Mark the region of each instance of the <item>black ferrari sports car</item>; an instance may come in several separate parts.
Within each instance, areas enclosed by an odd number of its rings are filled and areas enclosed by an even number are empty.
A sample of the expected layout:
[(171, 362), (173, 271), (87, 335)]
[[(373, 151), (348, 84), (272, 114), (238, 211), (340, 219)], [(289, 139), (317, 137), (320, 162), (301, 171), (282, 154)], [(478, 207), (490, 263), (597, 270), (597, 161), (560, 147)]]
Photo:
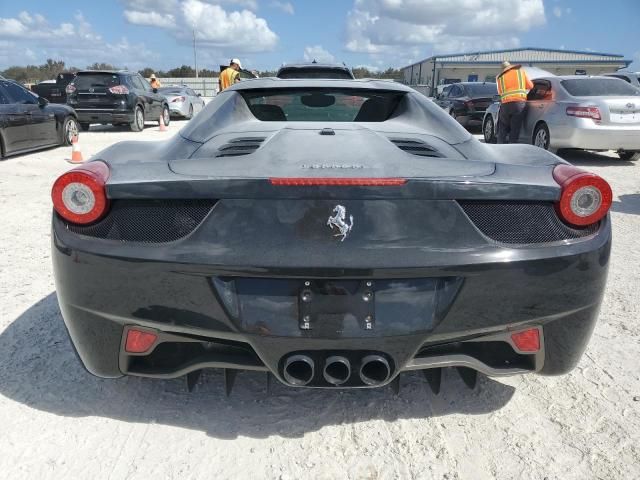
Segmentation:
[(593, 330), (605, 286), (611, 241), (611, 188), (602, 178), (572, 166), (549, 152), (528, 145), (486, 145), (475, 139), (435, 104), (409, 87), (386, 81), (266, 79), (247, 80), (222, 92), (174, 137), (162, 142), (120, 142), (59, 177), (53, 186), (52, 250), (58, 299), (71, 339), (86, 369), (99, 377), (139, 376), (169, 378), (185, 375), (191, 388), (204, 368), (223, 368), (228, 388), (238, 370), (264, 371), (290, 386), (350, 388), (398, 385), (400, 373), (423, 369), (432, 389), (439, 391), (442, 368), (456, 367), (468, 385), (475, 385), (477, 372), (492, 376), (533, 372), (550, 375), (568, 373), (580, 359)]

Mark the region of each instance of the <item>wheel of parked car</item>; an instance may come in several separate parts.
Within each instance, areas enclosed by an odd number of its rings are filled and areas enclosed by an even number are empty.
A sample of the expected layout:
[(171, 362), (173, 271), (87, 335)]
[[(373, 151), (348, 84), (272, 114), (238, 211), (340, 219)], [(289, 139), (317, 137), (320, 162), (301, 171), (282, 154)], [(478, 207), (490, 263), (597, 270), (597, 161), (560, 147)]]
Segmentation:
[(532, 144), (548, 151), (550, 143), (550, 135), (549, 130), (546, 124), (541, 123), (536, 126), (533, 136)]
[(193, 105), (190, 105), (189, 109), (188, 114), (186, 117), (186, 119), (191, 119), (193, 116)]
[(133, 120), (130, 124), (131, 130), (138, 132), (144, 130), (144, 113), (142, 107), (138, 106), (135, 107)]
[(483, 131), (485, 143), (496, 143), (496, 135), (494, 123), (493, 118), (488, 114), (484, 121), (483, 127)]
[(168, 105), (164, 105), (163, 108), (162, 115), (163, 121), (165, 126), (168, 126), (170, 122), (170, 113)]
[(79, 124), (81, 132), (82, 131), (89, 131), (90, 127), (90, 123), (80, 122)]
[(640, 152), (630, 151), (618, 151), (617, 153), (620, 159), (626, 161), (632, 161), (640, 159)]
[(457, 120), (457, 115), (456, 113), (452, 108), (449, 113), (452, 118)]
[(79, 130), (78, 121), (73, 117), (69, 116), (65, 118), (63, 125), (63, 131), (62, 145), (71, 145), (74, 136), (78, 135)]

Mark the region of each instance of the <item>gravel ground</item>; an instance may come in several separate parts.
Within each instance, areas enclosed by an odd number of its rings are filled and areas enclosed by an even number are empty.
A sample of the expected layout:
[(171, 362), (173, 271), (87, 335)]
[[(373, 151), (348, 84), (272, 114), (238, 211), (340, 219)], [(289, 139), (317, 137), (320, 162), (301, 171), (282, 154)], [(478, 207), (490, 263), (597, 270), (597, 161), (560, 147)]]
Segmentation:
[[(441, 395), (434, 396), (419, 373), (403, 375), (400, 395), (395, 397), (390, 389), (336, 392), (291, 389), (277, 384), (267, 396), (263, 374), (240, 373), (231, 397), (225, 397), (221, 373), (208, 371), (193, 393), (187, 394), (184, 379), (162, 381), (133, 378), (103, 381), (85, 372), (73, 354), (56, 301), (50, 257), (50, 186), (56, 177), (69, 168), (70, 148), (59, 148), (0, 161), (0, 430), (0, 477), (9, 479), (30, 478), (281, 478), (353, 478), (376, 479), (411, 478), (464, 479), (640, 479), (640, 302), (638, 274), (640, 270), (640, 163), (622, 162), (612, 154), (571, 153), (566, 158), (603, 176), (612, 184), (615, 200), (613, 208), (614, 244), (608, 287), (597, 328), (580, 365), (569, 375), (557, 378), (527, 376), (496, 380), (482, 377), (476, 390), (469, 392), (454, 372), (445, 372)], [(182, 122), (173, 122), (165, 134), (151, 125), (142, 134), (102, 127), (80, 135), (85, 158), (112, 143), (127, 139), (161, 140), (176, 132)]]

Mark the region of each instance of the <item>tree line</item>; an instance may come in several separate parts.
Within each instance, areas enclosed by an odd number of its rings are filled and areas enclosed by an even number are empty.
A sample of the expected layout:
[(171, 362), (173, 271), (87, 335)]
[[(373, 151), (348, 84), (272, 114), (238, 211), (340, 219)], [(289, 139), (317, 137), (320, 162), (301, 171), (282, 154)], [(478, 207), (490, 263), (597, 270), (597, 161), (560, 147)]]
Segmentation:
[[(36, 83), (46, 80), (55, 79), (59, 73), (68, 72), (74, 73), (83, 69), (73, 66), (66, 67), (65, 61), (48, 59), (45, 63), (40, 65), (12, 66), (0, 72), (2, 76), (25, 84)], [(143, 77), (147, 78), (154, 74), (159, 77), (182, 78), (196, 77), (195, 69), (185, 64), (179, 67), (167, 70), (157, 70), (150, 67), (146, 67), (138, 71)], [(383, 71), (372, 71), (364, 67), (357, 67), (352, 69), (356, 78), (382, 78), (398, 80), (402, 79), (402, 73), (399, 69), (389, 68)], [(126, 66), (119, 67), (106, 63), (96, 63), (86, 66), (86, 69), (97, 70), (112, 70), (127, 69)], [(198, 76), (205, 78), (217, 77), (220, 69), (198, 69)], [(261, 77), (275, 76), (276, 70), (255, 71)]]

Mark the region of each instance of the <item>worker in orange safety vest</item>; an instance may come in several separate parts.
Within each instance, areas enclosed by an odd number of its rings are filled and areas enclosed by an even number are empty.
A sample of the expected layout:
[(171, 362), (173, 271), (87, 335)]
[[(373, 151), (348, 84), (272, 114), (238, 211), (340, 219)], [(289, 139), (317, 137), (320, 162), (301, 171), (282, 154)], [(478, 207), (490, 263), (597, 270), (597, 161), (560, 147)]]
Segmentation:
[(533, 85), (520, 65), (512, 65), (507, 60), (502, 63), (503, 70), (496, 78), (497, 86), (500, 97), (501, 104), (499, 113), (497, 139), (498, 143), (507, 143), (506, 139), (509, 135), (509, 143), (517, 143), (524, 118), (528, 91), (532, 89)]
[(242, 68), (241, 64), (239, 59), (235, 58), (230, 61), (229, 67), (225, 69), (220, 73), (219, 78), (219, 92), (220, 92), (236, 83), (240, 81), (239, 72)]

